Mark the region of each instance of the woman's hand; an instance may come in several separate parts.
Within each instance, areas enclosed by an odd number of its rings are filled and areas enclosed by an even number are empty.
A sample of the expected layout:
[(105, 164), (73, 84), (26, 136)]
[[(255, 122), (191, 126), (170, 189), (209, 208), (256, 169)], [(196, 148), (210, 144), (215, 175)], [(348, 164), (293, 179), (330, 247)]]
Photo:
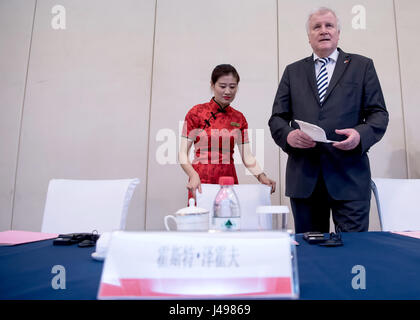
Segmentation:
[(181, 137), (181, 141), (179, 153), (179, 162), (182, 168), (189, 178), (186, 188), (190, 191), (196, 201), (196, 190), (198, 189), (200, 193), (202, 192), (201, 187), (201, 183), (200, 178), (198, 174), (194, 169), (191, 164), (188, 157), (189, 152), (194, 141), (188, 139), (184, 137)]
[(271, 193), (274, 193), (276, 188), (276, 182), (268, 178), (265, 174), (266, 173), (263, 173), (258, 176), (258, 181), (263, 184), (270, 186), (271, 186)]
[(190, 178), (188, 183), (186, 187), (192, 194), (194, 198), (195, 200), (196, 198), (196, 190), (198, 189), (199, 192), (202, 193), (200, 177), (199, 177), (198, 173), (195, 172)]

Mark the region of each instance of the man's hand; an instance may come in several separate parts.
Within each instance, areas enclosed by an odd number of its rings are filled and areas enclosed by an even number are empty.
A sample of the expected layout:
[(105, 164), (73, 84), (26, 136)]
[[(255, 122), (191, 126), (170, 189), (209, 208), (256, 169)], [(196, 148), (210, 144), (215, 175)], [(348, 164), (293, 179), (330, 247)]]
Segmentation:
[(288, 134), (287, 139), (287, 143), (291, 146), (295, 148), (300, 148), (302, 149), (311, 148), (315, 147), (316, 143), (316, 142), (312, 140), (313, 139), (299, 129), (295, 129)]
[(358, 131), (354, 129), (350, 128), (348, 129), (344, 129), (340, 130), (336, 129), (335, 132), (340, 135), (346, 135), (347, 137), (348, 138), (340, 142), (333, 143), (332, 146), (337, 148), (338, 149), (346, 151), (355, 149), (359, 144), (360, 142), (360, 135)]

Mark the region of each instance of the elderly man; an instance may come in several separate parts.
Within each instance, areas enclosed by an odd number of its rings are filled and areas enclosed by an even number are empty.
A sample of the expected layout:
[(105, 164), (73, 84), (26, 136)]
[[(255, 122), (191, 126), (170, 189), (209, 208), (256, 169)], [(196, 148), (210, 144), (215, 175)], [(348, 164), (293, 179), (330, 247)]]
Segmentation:
[[(313, 54), (286, 67), (277, 91), (269, 124), (273, 139), (288, 155), (286, 174), (286, 196), (290, 197), (295, 224), (296, 234), (310, 231), (329, 232), (330, 210), (337, 231), (367, 231), (369, 226), (370, 199), (371, 195), (370, 184), (371, 178), (369, 160), (367, 154), (369, 148), (381, 139), (385, 132), (388, 122), (388, 115), (380, 85), (372, 60), (360, 55), (346, 53), (337, 47), (340, 34), (340, 25), (337, 17), (333, 10), (323, 7), (312, 11), (307, 20), (307, 33)], [(323, 128), (328, 139), (337, 142), (331, 143), (316, 142), (302, 131), (294, 120), (300, 120), (311, 123)]]

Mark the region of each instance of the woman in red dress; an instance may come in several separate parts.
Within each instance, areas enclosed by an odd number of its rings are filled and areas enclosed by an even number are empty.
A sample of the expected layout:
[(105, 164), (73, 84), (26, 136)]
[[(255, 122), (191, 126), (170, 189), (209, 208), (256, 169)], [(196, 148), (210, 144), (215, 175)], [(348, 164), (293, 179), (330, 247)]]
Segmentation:
[[(245, 167), (255, 176), (260, 183), (271, 186), (271, 193), (275, 191), (276, 183), (267, 177), (258, 164), (250, 149), (247, 132), (248, 124), (243, 114), (230, 106), (236, 95), (240, 78), (235, 68), (229, 64), (217, 65), (211, 75), (211, 86), (214, 96), (209, 102), (197, 105), (190, 109), (185, 118), (179, 153), (179, 159), (181, 166), (190, 179), (187, 185), (190, 197), (194, 197), (197, 189), (201, 194), (201, 183), (218, 184), (220, 176), (234, 176), (234, 183), (239, 184), (233, 160), (234, 145), (237, 144)], [(195, 156), (191, 164), (188, 155), (193, 143), (195, 147)]]

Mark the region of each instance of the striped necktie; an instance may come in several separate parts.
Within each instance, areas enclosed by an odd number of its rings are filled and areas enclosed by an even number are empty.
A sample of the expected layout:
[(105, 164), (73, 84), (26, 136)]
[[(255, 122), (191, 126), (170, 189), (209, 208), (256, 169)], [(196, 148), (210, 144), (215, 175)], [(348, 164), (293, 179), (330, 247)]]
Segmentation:
[(319, 58), (318, 61), (322, 63), (321, 67), (316, 79), (320, 102), (322, 104), (325, 97), (328, 85), (328, 75), (326, 67), (326, 64), (329, 62), (330, 58), (326, 57), (328, 58)]

